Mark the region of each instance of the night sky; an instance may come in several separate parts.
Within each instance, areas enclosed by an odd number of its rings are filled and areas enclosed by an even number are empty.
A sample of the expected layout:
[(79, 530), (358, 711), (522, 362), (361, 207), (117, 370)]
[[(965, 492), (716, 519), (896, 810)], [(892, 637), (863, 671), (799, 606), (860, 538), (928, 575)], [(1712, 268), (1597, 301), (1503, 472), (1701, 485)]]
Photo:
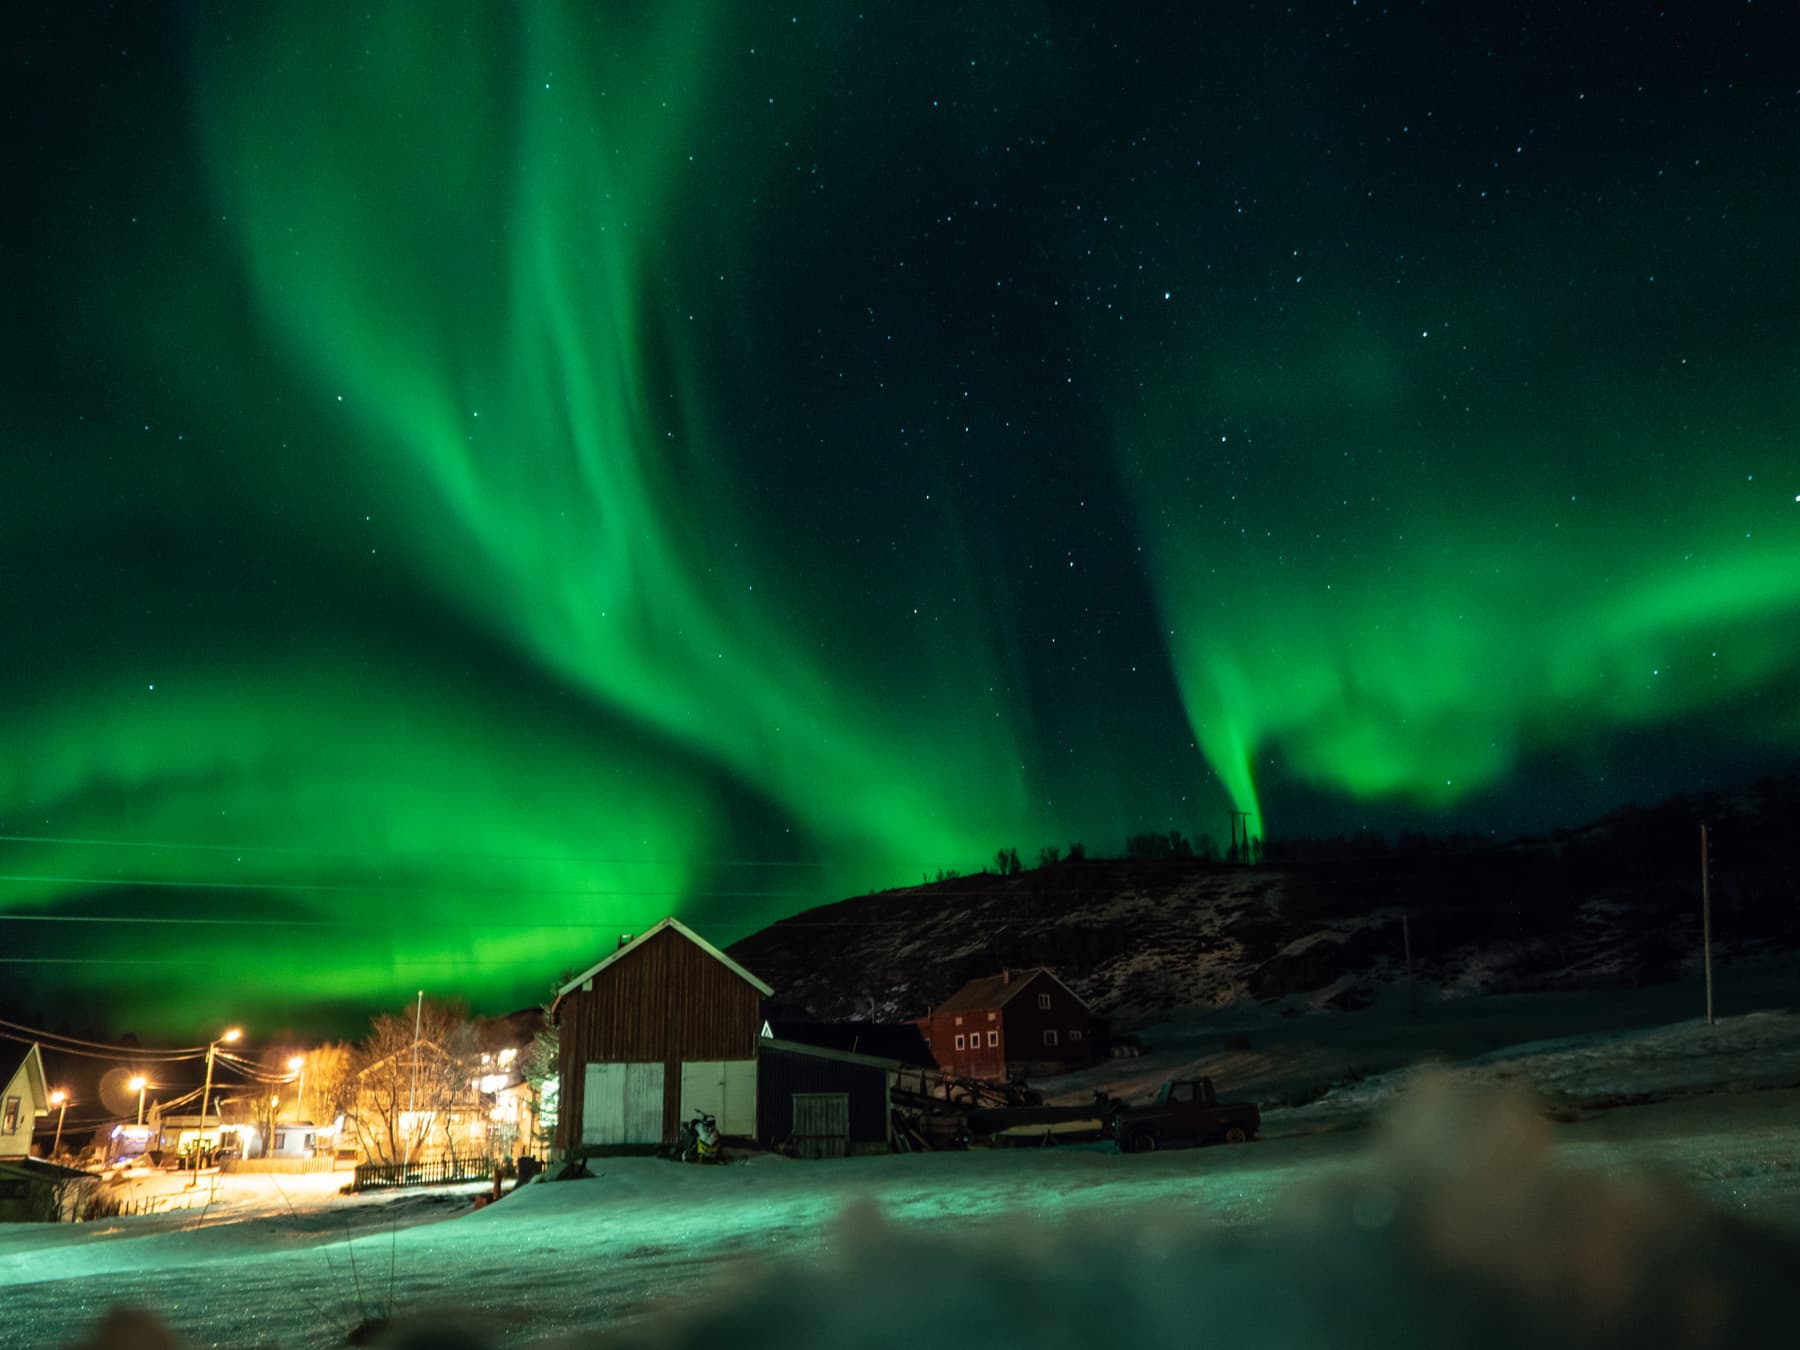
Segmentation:
[(1107, 854), (1144, 828), (1226, 837), (1233, 807), (1270, 835), (1427, 828), (1515, 834), (1792, 765), (1800, 735), (1800, 89), (1786, 6), (1258, 5), (591, 3), (42, 6), (10, 24), (0, 556), (0, 975), (14, 1008), (88, 1011), (187, 1042), (220, 1024), (348, 1023), (426, 990), (494, 1011), (539, 999), (554, 978), (671, 911), (721, 942), (810, 904), (1072, 839)]

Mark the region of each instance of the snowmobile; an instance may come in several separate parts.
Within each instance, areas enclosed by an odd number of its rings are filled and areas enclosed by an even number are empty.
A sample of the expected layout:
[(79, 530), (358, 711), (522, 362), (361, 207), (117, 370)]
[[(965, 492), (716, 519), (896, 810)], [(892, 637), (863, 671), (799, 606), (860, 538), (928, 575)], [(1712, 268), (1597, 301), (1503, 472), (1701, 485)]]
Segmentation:
[(701, 1111), (692, 1119), (683, 1123), (676, 1148), (676, 1158), (685, 1163), (721, 1163), (725, 1161), (720, 1152), (720, 1139), (714, 1115)]

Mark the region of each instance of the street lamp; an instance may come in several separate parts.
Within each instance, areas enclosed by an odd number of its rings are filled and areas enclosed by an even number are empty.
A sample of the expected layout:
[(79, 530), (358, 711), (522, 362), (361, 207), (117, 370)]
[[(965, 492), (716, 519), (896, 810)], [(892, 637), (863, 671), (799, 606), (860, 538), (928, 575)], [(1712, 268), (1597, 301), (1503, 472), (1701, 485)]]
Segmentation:
[(51, 1157), (54, 1158), (60, 1155), (60, 1141), (66, 1109), (68, 1102), (68, 1093), (62, 1089), (56, 1089), (50, 1095), (50, 1103), (58, 1107), (58, 1122)]
[(205, 1125), (209, 1102), (215, 1052), (219, 1043), (235, 1043), (242, 1035), (241, 1029), (233, 1027), (227, 1030), (218, 1038), (209, 1043), (206, 1064), (206, 1072), (196, 1144), (195, 1157), (196, 1184), (203, 1149)]
[(137, 1125), (143, 1125), (144, 1093), (149, 1081), (143, 1076), (139, 1075), (132, 1078), (128, 1084), (128, 1088), (137, 1092), (138, 1096), (138, 1102)]
[(289, 1059), (287, 1063), (290, 1070), (298, 1075), (298, 1084), (295, 1099), (297, 1114), (296, 1118), (297, 1122), (304, 1118), (306, 1108), (304, 1098), (304, 1082), (306, 1059), (304, 1055), (296, 1055)]

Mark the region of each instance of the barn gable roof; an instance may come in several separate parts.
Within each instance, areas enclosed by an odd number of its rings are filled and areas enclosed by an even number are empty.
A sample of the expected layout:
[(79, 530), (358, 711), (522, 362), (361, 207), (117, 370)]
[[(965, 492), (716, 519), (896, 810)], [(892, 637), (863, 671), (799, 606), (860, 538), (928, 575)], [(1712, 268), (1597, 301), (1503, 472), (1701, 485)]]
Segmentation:
[(772, 988), (672, 916), (661, 921), (566, 983), (558, 990), (555, 1002), (559, 1003), (563, 998), (646, 942), (666, 930), (672, 929), (723, 965), (766, 997), (774, 995)]
[(1053, 982), (1085, 1009), (1089, 1006), (1048, 968), (1030, 968), (1019, 972), (1009, 972), (971, 980), (934, 1009), (933, 1013), (996, 1010), (1002, 1008), (1028, 986), (1042, 976)]

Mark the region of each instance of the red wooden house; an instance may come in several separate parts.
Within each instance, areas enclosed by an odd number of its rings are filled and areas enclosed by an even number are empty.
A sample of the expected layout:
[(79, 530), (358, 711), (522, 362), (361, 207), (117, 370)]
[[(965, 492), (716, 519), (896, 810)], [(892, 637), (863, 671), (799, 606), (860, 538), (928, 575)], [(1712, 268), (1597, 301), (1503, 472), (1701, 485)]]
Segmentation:
[(1092, 1058), (1090, 1014), (1086, 1003), (1045, 967), (973, 979), (932, 1011), (919, 1024), (942, 1071), (961, 1077), (1003, 1079), (1010, 1073), (1052, 1072), (1085, 1064)]
[(714, 1114), (722, 1134), (748, 1137), (755, 1133), (756, 1063), (762, 1000), (772, 994), (770, 987), (677, 920), (669, 917), (634, 939), (622, 939), (617, 949), (561, 986), (550, 1012), (559, 1034), (559, 1108), (555, 1150), (565, 1157), (587, 1146), (652, 1145), (675, 1141), (682, 1121), (703, 1110)]

